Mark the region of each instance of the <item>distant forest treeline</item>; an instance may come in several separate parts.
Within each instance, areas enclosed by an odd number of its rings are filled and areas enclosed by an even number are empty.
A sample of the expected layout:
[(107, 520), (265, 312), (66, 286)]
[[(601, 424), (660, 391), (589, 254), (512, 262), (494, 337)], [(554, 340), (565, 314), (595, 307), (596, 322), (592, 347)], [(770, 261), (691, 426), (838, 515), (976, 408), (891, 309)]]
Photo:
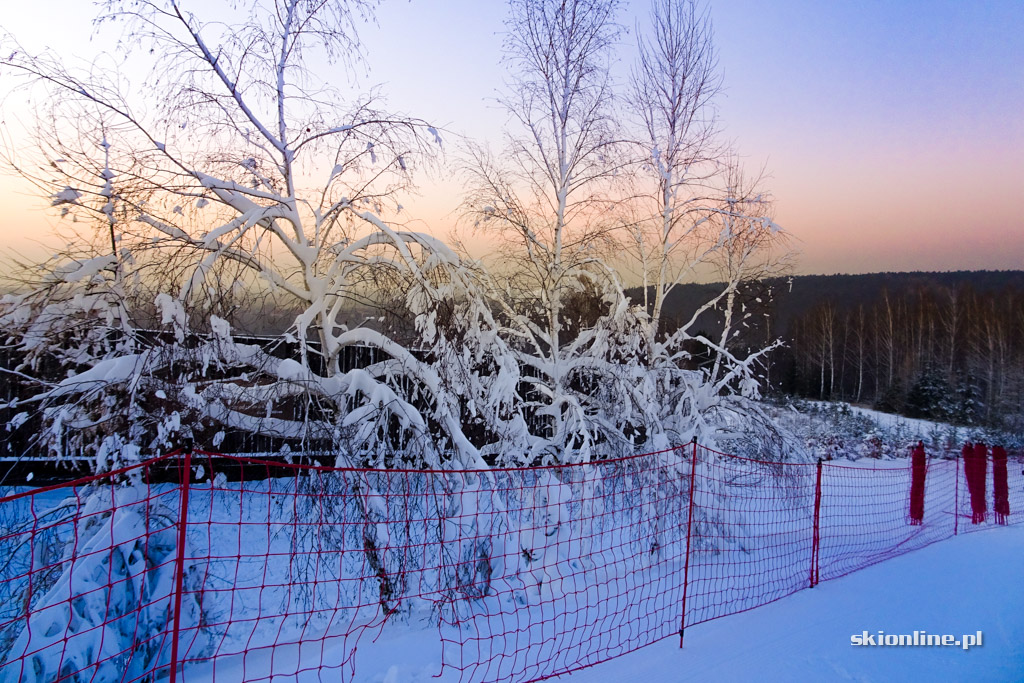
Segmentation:
[[(804, 276), (763, 281), (744, 294), (748, 317), (747, 331), (732, 342), (736, 345), (752, 344), (769, 336), (782, 338), (787, 346), (773, 351), (764, 375), (770, 391), (811, 398), (850, 401), (909, 416), (939, 419), (967, 425), (987, 425), (1010, 429), (1024, 428), (1024, 271), (966, 271), (939, 273), (884, 273), (860, 275)], [(705, 289), (716, 285), (693, 285), (679, 292), (667, 306), (677, 320), (692, 314)], [(712, 334), (716, 327), (716, 312), (706, 313), (701, 322)]]

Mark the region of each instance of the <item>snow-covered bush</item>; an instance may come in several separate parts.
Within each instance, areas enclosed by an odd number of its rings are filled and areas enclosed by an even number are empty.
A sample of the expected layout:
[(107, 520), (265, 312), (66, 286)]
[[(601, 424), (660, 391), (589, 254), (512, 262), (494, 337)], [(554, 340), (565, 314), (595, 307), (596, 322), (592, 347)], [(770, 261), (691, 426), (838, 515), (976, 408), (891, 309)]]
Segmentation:
[[(178, 533), (175, 521), (178, 513), (157, 499), (144, 500), (141, 487), (98, 487), (90, 490), (42, 515), (48, 521), (49, 531), (60, 536), (51, 543), (32, 544), (40, 550), (32, 555), (19, 600), (29, 617), (16, 620), (7, 627), (4, 663), (25, 658), (23, 664), (0, 665), (0, 680), (46, 683), (57, 680), (78, 681), (139, 678), (170, 663)], [(179, 623), (183, 629), (194, 629), (193, 653), (204, 648), (203, 618), (194, 571), (184, 586), (192, 592), (184, 597)]]

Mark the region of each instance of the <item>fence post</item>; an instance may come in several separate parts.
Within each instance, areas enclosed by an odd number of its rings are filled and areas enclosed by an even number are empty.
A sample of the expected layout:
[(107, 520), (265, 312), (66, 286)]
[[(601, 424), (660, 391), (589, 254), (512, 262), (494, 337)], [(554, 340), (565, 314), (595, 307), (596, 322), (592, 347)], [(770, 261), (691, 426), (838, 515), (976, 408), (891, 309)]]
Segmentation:
[(955, 485), (954, 519), (954, 536), (958, 535), (959, 506), (958, 502), (959, 488), (960, 464), (960, 453), (957, 453), (956, 460)]
[(809, 587), (812, 588), (819, 582), (818, 561), (818, 557), (820, 542), (820, 512), (822, 493), (822, 471), (823, 463), (820, 456), (817, 461), (816, 484), (813, 520), (812, 543), (811, 561), (809, 581)]
[(695, 435), (692, 440), (691, 465), (691, 477), (689, 491), (689, 500), (686, 545), (684, 568), (684, 577), (682, 599), (682, 610), (679, 635), (680, 635), (680, 648), (683, 648), (683, 640), (685, 628), (687, 591), (688, 587), (688, 575), (690, 556), (692, 523), (694, 496), (694, 490), (696, 475), (697, 451), (697, 438)]
[(180, 499), (179, 522), (175, 578), (174, 609), (172, 637), (170, 683), (176, 683), (177, 679), (178, 657), (178, 647), (180, 628), (180, 616), (183, 584), (184, 560), (186, 541), (186, 529), (188, 517), (189, 488), (190, 488), (192, 452), (190, 448), (185, 454), (180, 479)]

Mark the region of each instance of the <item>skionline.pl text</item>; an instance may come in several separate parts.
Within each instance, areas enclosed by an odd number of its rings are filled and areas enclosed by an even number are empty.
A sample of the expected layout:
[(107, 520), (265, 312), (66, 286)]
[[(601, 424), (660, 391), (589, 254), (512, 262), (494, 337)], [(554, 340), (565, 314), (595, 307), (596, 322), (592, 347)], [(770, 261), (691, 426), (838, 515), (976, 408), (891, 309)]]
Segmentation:
[(983, 645), (982, 631), (959, 636), (948, 634), (932, 634), (925, 631), (915, 631), (911, 634), (888, 634), (883, 631), (871, 632), (865, 630), (858, 634), (851, 635), (851, 646), (897, 646), (909, 647), (919, 646), (960, 647), (964, 650)]

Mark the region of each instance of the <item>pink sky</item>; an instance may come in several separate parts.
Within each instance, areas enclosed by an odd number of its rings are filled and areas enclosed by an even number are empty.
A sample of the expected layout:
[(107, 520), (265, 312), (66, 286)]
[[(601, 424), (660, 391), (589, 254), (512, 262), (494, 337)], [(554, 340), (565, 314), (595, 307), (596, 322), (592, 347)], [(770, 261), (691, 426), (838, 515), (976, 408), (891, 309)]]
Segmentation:
[[(802, 273), (1024, 268), (1024, 115), (1024, 3), (904, 0), (900, 2), (836, 3), (796, 0), (767, 3), (750, 0), (724, 0), (710, 4), (727, 92), (718, 104), (725, 132), (753, 170), (763, 166), (771, 176), (767, 185), (776, 199), (777, 221), (790, 232), (801, 255), (796, 269)], [(379, 27), (364, 31), (371, 74), (363, 83), (382, 83), (392, 106), (499, 147), (504, 116), (489, 100), (503, 76), (499, 65), (503, 4), (461, 0), (446, 3), (386, 2), (379, 11)], [(1, 24), (33, 49), (47, 44), (84, 55), (97, 51), (97, 41), (81, 40), (79, 29), (91, 17), (91, 3), (57, 0), (8, 12)], [(47, 203), (14, 177), (0, 177), (0, 241), (25, 253), (40, 253), (33, 240), (51, 242), (56, 218), (46, 210)], [(442, 235), (453, 225), (460, 183), (442, 170), (438, 178), (421, 178), (421, 196), (403, 199), (408, 215), (422, 218), (421, 227)], [(623, 22), (631, 27), (646, 5), (626, 3)], [(455, 135), (450, 135), (448, 153), (455, 152)], [(15, 127), (5, 125), (6, 140)], [(63, 19), (43, 23), (43, 16)]]

